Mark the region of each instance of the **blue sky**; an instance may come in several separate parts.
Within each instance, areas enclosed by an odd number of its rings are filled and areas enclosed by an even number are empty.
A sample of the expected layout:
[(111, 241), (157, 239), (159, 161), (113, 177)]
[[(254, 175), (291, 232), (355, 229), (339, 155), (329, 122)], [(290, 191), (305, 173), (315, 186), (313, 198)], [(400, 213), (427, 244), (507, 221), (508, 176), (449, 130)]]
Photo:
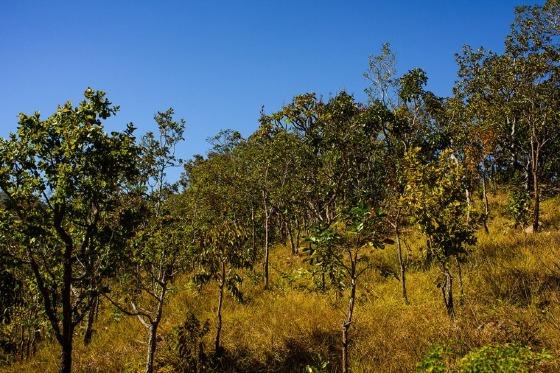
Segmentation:
[(261, 106), (270, 111), (277, 109), (297, 94), (313, 91), (326, 97), (344, 89), (363, 101), (366, 83), (362, 77), (369, 55), (377, 52), (384, 41), (390, 42), (397, 55), (399, 73), (418, 66), (428, 71), (429, 88), (439, 95), (449, 95), (456, 73), (454, 55), (465, 44), (500, 50), (512, 19), (514, 5), (536, 1), (476, 0), (437, 1), (293, 0), (180, 1), (168, 0), (105, 1), (5, 0), (0, 2), (0, 137), (17, 128), (17, 113), (40, 111), (45, 117), (67, 99), (77, 102), (86, 86), (105, 90), (112, 102), (121, 106), (119, 115), (106, 124), (109, 129), (121, 129), (128, 122), (133, 122), (141, 132), (154, 128), (153, 117), (155, 112), (172, 106), (187, 122), (187, 140), (179, 151), (184, 158), (207, 151), (206, 139), (221, 129), (234, 128), (247, 135), (255, 129)]

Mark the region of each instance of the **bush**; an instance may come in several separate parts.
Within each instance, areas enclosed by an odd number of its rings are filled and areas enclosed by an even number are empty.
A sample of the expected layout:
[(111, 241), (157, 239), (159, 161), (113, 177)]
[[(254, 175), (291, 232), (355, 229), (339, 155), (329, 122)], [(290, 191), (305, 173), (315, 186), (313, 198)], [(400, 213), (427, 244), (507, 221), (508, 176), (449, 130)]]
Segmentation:
[(530, 214), (530, 210), (531, 198), (529, 194), (526, 190), (521, 187), (515, 187), (509, 194), (506, 210), (507, 215), (511, 217), (514, 222), (514, 227), (522, 227), (526, 226), (529, 220)]
[(513, 344), (507, 344), (495, 346), (484, 346), (470, 352), (461, 358), (453, 360), (450, 349), (438, 345), (433, 347), (426, 356), (417, 366), (417, 372), (441, 373), (446, 372), (469, 373), (512, 373), (533, 371), (537, 367), (543, 363), (552, 359), (552, 357), (547, 351), (535, 352), (531, 348)]

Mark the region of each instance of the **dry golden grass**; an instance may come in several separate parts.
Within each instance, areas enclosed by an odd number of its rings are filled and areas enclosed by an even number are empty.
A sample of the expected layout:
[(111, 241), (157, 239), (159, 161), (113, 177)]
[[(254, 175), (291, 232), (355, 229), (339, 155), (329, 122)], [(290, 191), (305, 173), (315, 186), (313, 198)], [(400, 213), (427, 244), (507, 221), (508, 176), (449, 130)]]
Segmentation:
[[(412, 264), (407, 279), (410, 305), (403, 305), (398, 279), (372, 271), (361, 279), (352, 330), (351, 363), (354, 372), (411, 372), (433, 344), (447, 345), (459, 356), (479, 346), (514, 342), (540, 349), (545, 347), (555, 356), (560, 356), (560, 266), (559, 197), (543, 202), (544, 232), (529, 234), (511, 228), (507, 219), (500, 213), (505, 197), (492, 197), (492, 219), (489, 225), (490, 234), (478, 233), (478, 242), (463, 265), (465, 297), (460, 303), (458, 284), (455, 280), (457, 315), (455, 322), (450, 321), (445, 312), (439, 290), (435, 285), (439, 274), (437, 268), (422, 269), (420, 250), (424, 243), (418, 232), (408, 232), (408, 257)], [(340, 329), (347, 301), (335, 293), (314, 291), (302, 257), (292, 257), (287, 248), (278, 245), (272, 252), (272, 289), (264, 292), (257, 276), (247, 274), (243, 287), (247, 301), (241, 305), (228, 297), (224, 306), (223, 344), (233, 371), (299, 371), (307, 364), (320, 360), (328, 360), (331, 372), (338, 370)], [(116, 320), (111, 308), (105, 305), (91, 345), (85, 348), (77, 335), (75, 353), (75, 372), (140, 372), (143, 368), (146, 334), (138, 321), (124, 316)], [(190, 285), (186, 277), (178, 280), (166, 310), (161, 330), (162, 339), (159, 344), (160, 358), (167, 355), (171, 329), (183, 321), (188, 311), (193, 311), (200, 320), (210, 319), (213, 326), (217, 297), (215, 286), (207, 286), (199, 292)], [(7, 372), (55, 372), (59, 352), (53, 343), (44, 343), (32, 359), (3, 369)], [(388, 247), (375, 254), (374, 262), (380, 267), (397, 270), (395, 247)], [(560, 361), (556, 358), (543, 369), (553, 372), (560, 371)], [(206, 339), (207, 348), (212, 349), (213, 327)], [(168, 367), (160, 361), (161, 371), (173, 371)]]

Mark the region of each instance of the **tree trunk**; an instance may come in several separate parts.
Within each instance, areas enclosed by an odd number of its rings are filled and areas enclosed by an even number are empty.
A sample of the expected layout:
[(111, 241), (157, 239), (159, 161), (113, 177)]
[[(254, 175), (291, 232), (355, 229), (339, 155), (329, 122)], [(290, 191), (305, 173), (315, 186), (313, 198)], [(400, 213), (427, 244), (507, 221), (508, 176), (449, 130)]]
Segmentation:
[(269, 213), (267, 200), (265, 192), (263, 190), (263, 202), (265, 218), (264, 225), (265, 232), (264, 243), (264, 288), (268, 290), (269, 282)]
[(444, 300), (445, 307), (448, 314), (451, 319), (454, 319), (455, 314), (454, 309), (453, 297), (452, 282), (452, 277), (447, 264), (444, 264), (443, 267), (444, 279), (444, 283), (442, 287), (442, 291)]
[(455, 256), (456, 261), (459, 285), (460, 293), (460, 299), (459, 301), (461, 305), (463, 304), (464, 300), (464, 291), (462, 274), (462, 270), (460, 261), (458, 256)]
[(466, 201), (467, 205), (466, 220), (466, 221), (468, 225), (470, 221), (470, 217), (471, 203), (470, 192), (468, 188), (465, 189)]
[(150, 324), (149, 334), (148, 347), (146, 367), (146, 373), (153, 373), (154, 369), (153, 367), (156, 348), (157, 346), (157, 327), (159, 326), (154, 322)]
[(64, 335), (63, 340), (61, 358), (61, 362), (60, 373), (70, 373), (72, 370), (72, 334), (68, 335)]
[(62, 342), (61, 346), (62, 350), (60, 372), (65, 373), (70, 373), (72, 369), (73, 330), (74, 328), (71, 298), (72, 276), (72, 256), (73, 248), (71, 244), (67, 243), (64, 254), (63, 280), (62, 301)]
[(221, 348), (220, 341), (222, 325), (222, 316), (223, 298), (225, 283), (225, 264), (226, 263), (222, 262), (221, 267), (221, 277), (219, 285), (219, 296), (218, 300), (217, 319), (216, 328), (215, 349), (215, 353), (219, 355), (221, 352)]
[(96, 295), (94, 299), (88, 312), (88, 317), (86, 329), (84, 335), (84, 344), (88, 346), (91, 342), (92, 337), (93, 333), (93, 327), (96, 315), (98, 303), (100, 298)]
[(300, 220), (298, 219), (296, 219), (297, 226), (296, 237), (296, 247), (299, 248), (300, 246), (301, 228)]
[(287, 219), (287, 229), (290, 241), (291, 247), (291, 251), (293, 255), (297, 254), (297, 247), (294, 238), (293, 231), (291, 223), (289, 219)]
[(406, 269), (404, 263), (402, 252), (401, 242), (400, 237), (400, 221), (399, 223), (400, 213), (395, 223), (395, 230), (397, 249), (399, 263), (400, 273), (400, 279), (403, 299), (406, 305), (410, 303), (407, 296), (406, 281), (406, 272), (405, 274)]
[(483, 225), (486, 233), (489, 233), (489, 228), (488, 230), (487, 222), (489, 215), (489, 204), (487, 195), (486, 180), (486, 171), (487, 170), (483, 169), (482, 176), (482, 189), (484, 204), (485, 211), (483, 221)]
[(256, 244), (256, 227), (254, 213), (254, 208), (251, 201), (251, 212), (252, 232), (252, 244), (253, 254), (255, 254), (257, 249)]
[(533, 161), (532, 173), (533, 179), (534, 206), (533, 207), (533, 221), (532, 225), (533, 229), (533, 232), (538, 232), (539, 228), (540, 212), (540, 187), (538, 177), (538, 151), (533, 156), (534, 160)]
[(355, 275), (356, 274), (352, 273), (351, 286), (351, 292), (347, 311), (346, 318), (342, 325), (342, 373), (349, 373), (349, 350), (348, 352), (349, 344), (349, 339), (348, 334), (352, 321), (354, 306), (355, 302), (356, 284), (356, 280)]
[(155, 318), (151, 321), (149, 331), (148, 349), (147, 354), (146, 369), (146, 373), (153, 373), (154, 369), (153, 367), (154, 363), (157, 346), (157, 333), (160, 321), (161, 321), (167, 288), (168, 278), (164, 271), (159, 278), (161, 285), (160, 284), (161, 293), (157, 305), (156, 314)]

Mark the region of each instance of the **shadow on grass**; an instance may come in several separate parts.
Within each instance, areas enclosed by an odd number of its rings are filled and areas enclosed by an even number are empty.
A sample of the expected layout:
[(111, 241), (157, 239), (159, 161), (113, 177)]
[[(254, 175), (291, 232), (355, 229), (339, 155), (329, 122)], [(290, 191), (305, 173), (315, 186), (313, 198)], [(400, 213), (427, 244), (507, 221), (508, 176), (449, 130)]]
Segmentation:
[[(317, 330), (312, 333), (310, 340), (306, 343), (300, 340), (292, 339), (286, 340), (284, 344), (285, 347), (281, 354), (273, 354), (273, 350), (269, 355), (266, 362), (258, 361), (251, 357), (250, 352), (245, 349), (239, 349), (228, 351), (223, 350), (220, 356), (215, 356), (211, 364), (211, 371), (220, 372), (304, 372), (307, 366), (318, 366), (323, 362), (328, 361), (326, 372), (338, 372), (340, 364), (339, 335), (336, 331), (319, 331)], [(316, 347), (320, 347), (320, 352)]]

